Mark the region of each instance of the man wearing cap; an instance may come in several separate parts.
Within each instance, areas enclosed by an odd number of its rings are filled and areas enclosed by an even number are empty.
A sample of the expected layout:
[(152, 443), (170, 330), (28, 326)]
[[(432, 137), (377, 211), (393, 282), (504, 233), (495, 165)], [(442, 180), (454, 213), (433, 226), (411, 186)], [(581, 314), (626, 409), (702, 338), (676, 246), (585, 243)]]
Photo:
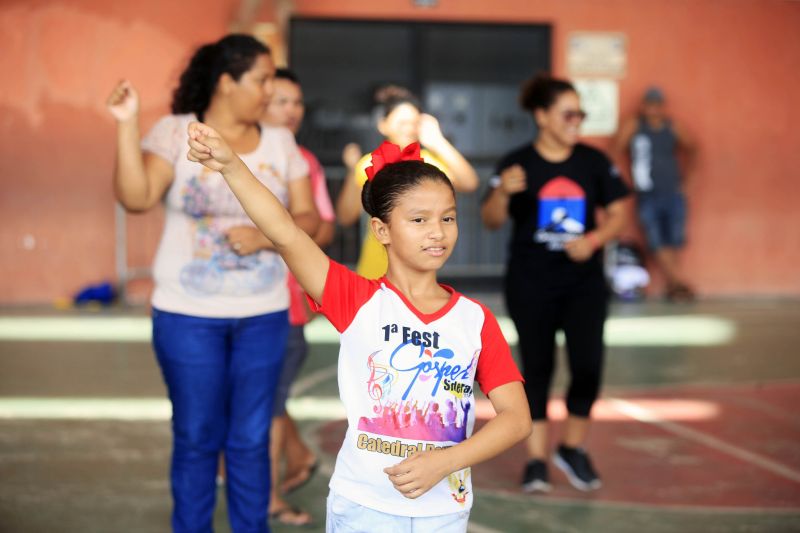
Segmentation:
[[(680, 271), (678, 254), (685, 242), (686, 203), (684, 189), (693, 168), (695, 159), (695, 147), (685, 131), (666, 114), (664, 93), (657, 87), (650, 87), (643, 96), (638, 116), (632, 117), (622, 125), (614, 142), (614, 149), (618, 156), (630, 155), (632, 180), (637, 193), (638, 213), (649, 248), (667, 281), (667, 298), (672, 301), (688, 301), (694, 298), (694, 292), (685, 281)], [(678, 161), (679, 152), (683, 161), (683, 174)]]

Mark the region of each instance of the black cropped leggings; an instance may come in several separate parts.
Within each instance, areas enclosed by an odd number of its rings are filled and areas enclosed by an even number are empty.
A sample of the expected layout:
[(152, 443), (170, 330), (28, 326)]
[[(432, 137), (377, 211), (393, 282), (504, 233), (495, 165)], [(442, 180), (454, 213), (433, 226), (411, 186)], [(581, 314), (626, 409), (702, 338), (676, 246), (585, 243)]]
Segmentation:
[(570, 380), (566, 400), (569, 414), (581, 417), (588, 417), (600, 390), (604, 356), (603, 330), (608, 311), (608, 290), (602, 276), (598, 275), (570, 287), (559, 289), (532, 286), (529, 280), (508, 279), (506, 286), (506, 299), (508, 310), (518, 332), (520, 353), (525, 381), (525, 389), (533, 420), (538, 421), (547, 419), (547, 404), (555, 363), (555, 336), (559, 329), (564, 331), (570, 372)]

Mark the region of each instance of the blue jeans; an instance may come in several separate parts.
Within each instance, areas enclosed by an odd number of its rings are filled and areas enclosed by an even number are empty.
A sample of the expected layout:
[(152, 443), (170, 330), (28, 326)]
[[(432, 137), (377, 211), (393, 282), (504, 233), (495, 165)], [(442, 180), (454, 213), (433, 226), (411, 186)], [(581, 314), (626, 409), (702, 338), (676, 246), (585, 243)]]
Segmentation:
[(645, 235), (649, 249), (655, 251), (663, 247), (676, 248), (682, 247), (685, 243), (686, 200), (683, 194), (679, 192), (666, 194), (652, 193), (640, 193), (637, 200), (639, 216)]
[(267, 519), (270, 485), (269, 434), (274, 392), (281, 368), (288, 330), (287, 311), (236, 319), (201, 318), (153, 309), (153, 344), (167, 387), (172, 406), (173, 451), (171, 469), (171, 484), (174, 503), (172, 526), (176, 533), (211, 532), (216, 496), (216, 475), (220, 452), (225, 451), (226, 485), (229, 519), (234, 533), (268, 532)]

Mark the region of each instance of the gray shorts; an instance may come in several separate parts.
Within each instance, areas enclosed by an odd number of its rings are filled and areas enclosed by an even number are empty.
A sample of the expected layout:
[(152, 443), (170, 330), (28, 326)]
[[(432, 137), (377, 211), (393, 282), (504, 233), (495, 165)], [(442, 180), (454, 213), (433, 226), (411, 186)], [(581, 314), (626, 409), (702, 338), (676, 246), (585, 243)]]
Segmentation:
[(304, 336), (304, 326), (296, 326), (292, 325), (290, 328), (281, 373), (273, 401), (273, 417), (284, 416), (286, 413), (286, 404), (289, 394), (290, 389), (300, 370), (307, 356), (308, 350), (308, 346)]

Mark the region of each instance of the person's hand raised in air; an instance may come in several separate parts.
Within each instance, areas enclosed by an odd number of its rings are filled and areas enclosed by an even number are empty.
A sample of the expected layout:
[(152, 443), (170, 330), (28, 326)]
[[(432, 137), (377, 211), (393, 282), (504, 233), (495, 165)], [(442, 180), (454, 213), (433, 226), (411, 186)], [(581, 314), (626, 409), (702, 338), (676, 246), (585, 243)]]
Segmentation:
[(106, 107), (118, 122), (126, 122), (137, 116), (139, 109), (139, 99), (138, 94), (132, 85), (128, 80), (122, 80), (113, 89), (106, 102)]
[(200, 122), (193, 122), (188, 126), (189, 142), (189, 150), (187, 157), (190, 161), (199, 162), (211, 170), (223, 173), (231, 167), (237, 161), (241, 161), (230, 147), (214, 129)]

